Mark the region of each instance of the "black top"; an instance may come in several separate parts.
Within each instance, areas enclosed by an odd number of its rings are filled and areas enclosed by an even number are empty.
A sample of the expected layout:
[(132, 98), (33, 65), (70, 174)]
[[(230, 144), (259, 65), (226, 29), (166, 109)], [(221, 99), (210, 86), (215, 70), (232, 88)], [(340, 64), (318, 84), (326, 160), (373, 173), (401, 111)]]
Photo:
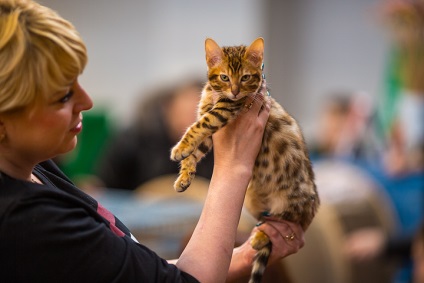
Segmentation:
[(146, 247), (133, 240), (129, 230), (112, 214), (91, 197), (78, 189), (72, 183), (57, 167), (52, 161), (46, 161), (36, 166), (34, 173), (45, 184), (42, 185), (12, 178), (2, 173), (0, 178), (0, 282), (7, 282), (115, 282), (199, 282), (188, 274), (179, 270), (176, 266), (168, 263)]

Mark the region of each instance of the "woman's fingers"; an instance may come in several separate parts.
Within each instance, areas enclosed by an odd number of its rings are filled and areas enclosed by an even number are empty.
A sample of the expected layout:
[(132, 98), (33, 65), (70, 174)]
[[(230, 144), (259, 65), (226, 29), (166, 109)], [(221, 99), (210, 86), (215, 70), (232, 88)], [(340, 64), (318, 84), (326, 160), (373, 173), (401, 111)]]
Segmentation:
[(301, 226), (298, 224), (291, 222), (283, 220), (273, 217), (264, 217), (264, 220), (273, 225), (277, 230), (279, 226), (286, 227), (289, 229), (290, 233), (294, 233), (297, 239), (298, 238), (303, 243), (302, 248), (304, 244), (304, 232)]
[(266, 108), (267, 107), (269, 112), (270, 105), (270, 101), (268, 98), (268, 92), (266, 88), (266, 82), (264, 79), (264, 82), (261, 88), (257, 93), (253, 94), (247, 98), (244, 107), (244, 112), (258, 113), (262, 113), (262, 110)]
[(304, 238), (304, 232), (300, 225), (286, 221), (273, 219), (267, 217), (265, 222), (259, 226), (254, 229), (254, 231), (257, 229), (263, 231), (270, 239), (273, 245), (271, 256), (269, 261), (272, 262), (280, 259), (297, 252), (303, 247), (305, 243)]

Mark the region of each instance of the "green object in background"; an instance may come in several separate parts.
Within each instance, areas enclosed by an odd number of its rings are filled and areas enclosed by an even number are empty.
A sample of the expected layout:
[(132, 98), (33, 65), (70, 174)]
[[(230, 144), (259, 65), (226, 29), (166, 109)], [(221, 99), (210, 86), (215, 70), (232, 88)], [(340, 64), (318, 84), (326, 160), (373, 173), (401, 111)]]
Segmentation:
[(83, 130), (78, 136), (78, 142), (76, 148), (72, 151), (59, 157), (56, 161), (65, 174), (74, 182), (83, 177), (93, 175), (99, 159), (102, 154), (106, 144), (111, 136), (113, 135), (113, 129), (106, 111), (104, 110), (92, 110), (83, 113)]
[(379, 134), (385, 139), (390, 131), (394, 121), (397, 114), (397, 104), (401, 94), (402, 86), (399, 74), (400, 67), (401, 57), (398, 51), (394, 49), (391, 53), (389, 57), (388, 63), (384, 77), (383, 96), (382, 94), (381, 101), (378, 111), (379, 128), (380, 128)]

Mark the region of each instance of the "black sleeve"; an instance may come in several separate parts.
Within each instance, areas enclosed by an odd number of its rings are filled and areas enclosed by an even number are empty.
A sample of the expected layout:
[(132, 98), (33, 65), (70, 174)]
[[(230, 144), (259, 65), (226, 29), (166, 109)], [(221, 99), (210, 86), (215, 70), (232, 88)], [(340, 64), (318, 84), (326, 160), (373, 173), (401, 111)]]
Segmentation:
[(171, 265), (147, 248), (135, 242), (128, 236), (119, 237), (110, 230), (107, 225), (85, 208), (70, 201), (66, 195), (55, 194), (51, 192), (45, 192), (34, 197), (29, 197), (11, 206), (0, 219), (0, 251), (1, 277), (4, 282), (89, 282), (93, 283), (108, 282), (198, 282), (195, 278), (177, 269), (175, 265)]

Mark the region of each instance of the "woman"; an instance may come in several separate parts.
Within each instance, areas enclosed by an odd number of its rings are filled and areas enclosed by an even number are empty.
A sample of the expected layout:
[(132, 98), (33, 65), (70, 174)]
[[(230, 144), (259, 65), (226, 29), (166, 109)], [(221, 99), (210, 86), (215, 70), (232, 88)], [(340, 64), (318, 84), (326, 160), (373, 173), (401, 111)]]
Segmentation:
[[(269, 111), (269, 104), (259, 101), (239, 119), (214, 136), (215, 152), (214, 170), (204, 208), (192, 238), (178, 260), (167, 262), (136, 241), (126, 227), (113, 215), (93, 199), (76, 188), (60, 171), (50, 159), (71, 150), (76, 146), (77, 135), (82, 129), (82, 112), (92, 107), (92, 100), (78, 83), (78, 77), (82, 72), (86, 63), (86, 49), (80, 37), (71, 24), (49, 9), (29, 0), (0, 0), (0, 241), (1, 282), (220, 282), (235, 280), (248, 276), (254, 252), (248, 243), (243, 244), (239, 249), (233, 250), (236, 231), (245, 192), (259, 147)], [(274, 245), (270, 263), (297, 251), (303, 244), (303, 232), (298, 225), (270, 220), (257, 227), (269, 235)], [(296, 236), (291, 242), (283, 237), (294, 232)], [(261, 111), (262, 103), (265, 110)]]

